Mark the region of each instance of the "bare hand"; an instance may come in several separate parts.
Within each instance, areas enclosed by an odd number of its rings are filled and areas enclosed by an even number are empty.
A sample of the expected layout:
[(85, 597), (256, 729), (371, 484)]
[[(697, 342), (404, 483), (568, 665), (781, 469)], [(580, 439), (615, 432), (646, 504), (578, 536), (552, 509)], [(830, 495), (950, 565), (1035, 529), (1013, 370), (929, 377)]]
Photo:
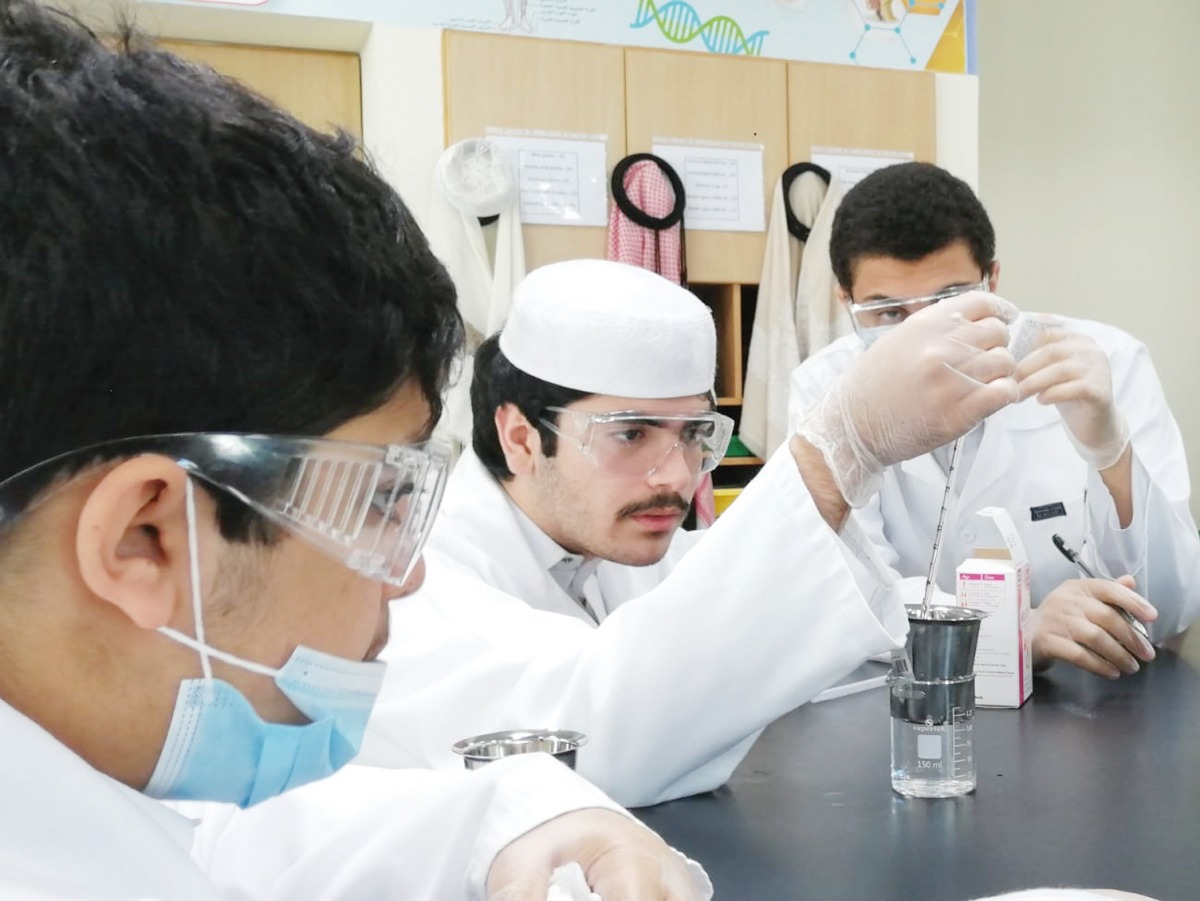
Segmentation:
[(507, 845), (496, 857), (489, 871), (487, 884), (489, 901), (545, 901), (552, 871), (559, 866), (574, 861), (582, 867), (591, 890), (607, 901), (650, 899), (654, 901), (698, 901), (702, 897), (683, 859), (655, 833), (628, 817), (606, 809), (587, 809), (564, 814), (539, 826)]
[(1134, 580), (1129, 576), (1123, 576), (1115, 582), (1102, 579), (1082, 579), (1065, 581), (1050, 593), (1033, 613), (1032, 652), (1034, 668), (1044, 668), (1057, 659), (1111, 679), (1140, 670), (1139, 660), (1147, 663), (1155, 657), (1155, 649), (1113, 608), (1121, 607), (1141, 621), (1152, 621), (1158, 616), (1155, 608), (1133, 590)]

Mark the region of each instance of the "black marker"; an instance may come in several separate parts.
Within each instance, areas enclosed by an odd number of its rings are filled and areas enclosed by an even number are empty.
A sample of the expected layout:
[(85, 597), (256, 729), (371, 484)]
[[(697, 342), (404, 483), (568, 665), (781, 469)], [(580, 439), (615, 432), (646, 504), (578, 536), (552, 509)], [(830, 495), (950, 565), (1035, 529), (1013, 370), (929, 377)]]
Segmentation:
[[(1082, 560), (1076, 551), (1071, 548), (1058, 533), (1052, 535), (1052, 540), (1057, 549), (1070, 561), (1075, 565), (1086, 578), (1094, 579), (1098, 578)], [(1125, 609), (1115, 605), (1109, 605), (1114, 607), (1133, 628), (1149, 643), (1150, 639), (1145, 625)]]

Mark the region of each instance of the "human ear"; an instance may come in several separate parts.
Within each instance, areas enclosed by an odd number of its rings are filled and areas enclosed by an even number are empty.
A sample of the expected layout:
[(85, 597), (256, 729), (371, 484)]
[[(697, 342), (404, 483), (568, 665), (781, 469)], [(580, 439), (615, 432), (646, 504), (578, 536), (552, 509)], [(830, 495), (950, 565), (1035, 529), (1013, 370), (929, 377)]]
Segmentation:
[(515, 475), (527, 474), (533, 471), (537, 458), (541, 452), (541, 436), (515, 404), (507, 403), (497, 408), (494, 419), (500, 446), (509, 470)]
[(124, 461), (108, 472), (89, 492), (79, 516), (75, 545), (81, 578), (94, 595), (120, 609), (134, 624), (145, 629), (157, 629), (170, 621), (188, 577), (187, 530), (185, 504), (186, 472), (168, 458), (148, 454)]
[(996, 293), (998, 288), (1000, 269), (1000, 263), (994, 260), (987, 273), (988, 283), (988, 290), (992, 293)]
[(837, 284), (835, 288), (836, 297), (839, 302), (845, 304), (849, 304), (850, 300), (850, 296), (846, 289), (841, 284)]

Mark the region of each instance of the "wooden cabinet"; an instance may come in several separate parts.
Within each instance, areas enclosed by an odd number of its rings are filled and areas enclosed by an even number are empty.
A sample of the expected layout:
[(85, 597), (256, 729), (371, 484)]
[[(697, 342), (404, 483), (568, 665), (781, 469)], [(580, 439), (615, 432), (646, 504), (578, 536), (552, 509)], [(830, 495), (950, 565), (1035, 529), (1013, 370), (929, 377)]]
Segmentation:
[(274, 102), (310, 126), (326, 132), (340, 128), (361, 139), (362, 133), (360, 62), (357, 54), (340, 52), (172, 40), (157, 41), (159, 46), (181, 57), (205, 64), (224, 75), (235, 78)]
[(790, 162), (808, 159), (813, 146), (855, 148), (913, 153), (916, 160), (932, 162), (936, 161), (936, 96), (934, 74), (930, 72), (911, 72), (807, 63), (787, 63), (788, 117), (787, 138)]
[[(444, 33), (446, 113), (446, 145), (484, 134), (488, 127), (605, 135), (608, 171), (626, 154), (624, 61), (621, 47), (449, 31)], [(550, 262), (575, 258), (604, 258), (606, 250), (606, 230), (602, 227), (571, 227), (528, 225), (524, 228), (526, 262), (529, 270)]]
[[(626, 109), (628, 153), (649, 152), (656, 139), (685, 139), (762, 145), (764, 178), (764, 209), (768, 209), (773, 182), (788, 164), (786, 62), (683, 52), (630, 49), (625, 52)], [(760, 276), (766, 233), (692, 230), (687, 233), (688, 272), (691, 283), (756, 283)]]

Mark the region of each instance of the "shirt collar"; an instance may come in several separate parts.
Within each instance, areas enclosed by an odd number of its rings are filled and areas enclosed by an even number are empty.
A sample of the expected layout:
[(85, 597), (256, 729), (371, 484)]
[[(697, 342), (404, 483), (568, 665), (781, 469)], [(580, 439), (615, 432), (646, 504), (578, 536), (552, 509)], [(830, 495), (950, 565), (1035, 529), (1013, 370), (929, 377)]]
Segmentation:
[(583, 597), (583, 583), (596, 569), (601, 561), (599, 557), (586, 557), (565, 550), (539, 527), (505, 491), (504, 495), (512, 509), (523, 537), (539, 567), (550, 574), (555, 581), (572, 599), (579, 600)]

